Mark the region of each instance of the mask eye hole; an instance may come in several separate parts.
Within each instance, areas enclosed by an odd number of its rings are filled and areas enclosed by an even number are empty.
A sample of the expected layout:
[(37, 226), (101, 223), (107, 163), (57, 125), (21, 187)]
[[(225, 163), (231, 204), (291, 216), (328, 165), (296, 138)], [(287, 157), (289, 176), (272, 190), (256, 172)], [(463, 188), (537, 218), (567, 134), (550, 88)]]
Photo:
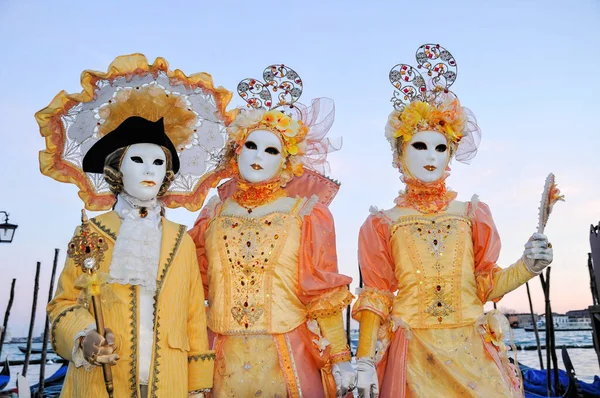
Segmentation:
[(441, 145), (437, 145), (435, 149), (438, 152), (442, 153), (446, 151), (447, 149), (447, 145), (443, 144), (439, 144)]
[(137, 156), (133, 156), (130, 158), (133, 162), (137, 163), (141, 163), (139, 164), (143, 163), (143, 159), (141, 157)]
[(414, 142), (411, 146), (417, 150), (427, 150), (427, 146), (424, 142), (420, 142)]
[(279, 155), (280, 153), (280, 152), (277, 148), (273, 147), (269, 147), (265, 149), (265, 152), (270, 154), (273, 155)]
[(162, 159), (155, 159), (153, 163), (154, 165), (158, 165), (159, 166), (164, 164), (164, 160)]
[(257, 145), (252, 141), (246, 141), (245, 146), (248, 149), (253, 150), (257, 150)]

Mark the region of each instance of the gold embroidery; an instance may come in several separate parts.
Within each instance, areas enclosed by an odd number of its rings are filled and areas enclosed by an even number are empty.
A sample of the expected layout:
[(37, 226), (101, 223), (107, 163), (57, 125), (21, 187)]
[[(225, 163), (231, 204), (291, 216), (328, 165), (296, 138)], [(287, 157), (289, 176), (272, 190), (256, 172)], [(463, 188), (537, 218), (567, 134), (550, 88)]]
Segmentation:
[(433, 316), (438, 318), (438, 322), (442, 322), (444, 317), (448, 316), (451, 313), (455, 311), (452, 306), (447, 303), (444, 298), (444, 290), (442, 287), (443, 281), (442, 283), (440, 279), (438, 282), (439, 284), (435, 286), (434, 291), (434, 298), (433, 303), (428, 306), (425, 310), (425, 312)]
[[(456, 273), (457, 263), (460, 264), (461, 259), (457, 259), (457, 249), (462, 257), (462, 247), (447, 247), (447, 240), (449, 236), (456, 233), (462, 236), (462, 229), (458, 223), (470, 225), (471, 221), (462, 215), (449, 213), (435, 216), (427, 216), (413, 215), (400, 217), (391, 228), (392, 235), (401, 227), (407, 227), (411, 238), (422, 241), (426, 244), (427, 251), (431, 256), (431, 260), (427, 260), (427, 256), (422, 257), (418, 252), (414, 239), (411, 256), (416, 266), (416, 272), (419, 283), (418, 287), (421, 294), (425, 294), (428, 298), (420, 303), (420, 311), (436, 318), (440, 324), (450, 315), (456, 312), (459, 307), (460, 297), (455, 295), (459, 286)], [(441, 260), (446, 256), (451, 256), (451, 262)], [(444, 270), (444, 264), (451, 265), (452, 269)], [(432, 268), (425, 268), (423, 264), (432, 264)]]
[(287, 235), (286, 221), (290, 215), (282, 213), (274, 213), (259, 217), (253, 218), (230, 216), (221, 216), (220, 225), (220, 232), (224, 243), (225, 257), (229, 266), (231, 301), (231, 313), (233, 320), (246, 330), (261, 320), (267, 315), (267, 322), (270, 322), (270, 306), (265, 302), (271, 299), (271, 284), (269, 280), (273, 264), (277, 262), (280, 251), (285, 243)]
[(445, 240), (452, 232), (456, 227), (454, 220), (448, 220), (442, 223), (433, 220), (427, 224), (417, 223), (411, 225), (411, 230), (412, 234), (419, 237), (427, 243), (429, 251), (436, 259), (436, 264), (435, 262), (436, 269), (441, 266), (439, 260), (443, 253), (445, 248)]

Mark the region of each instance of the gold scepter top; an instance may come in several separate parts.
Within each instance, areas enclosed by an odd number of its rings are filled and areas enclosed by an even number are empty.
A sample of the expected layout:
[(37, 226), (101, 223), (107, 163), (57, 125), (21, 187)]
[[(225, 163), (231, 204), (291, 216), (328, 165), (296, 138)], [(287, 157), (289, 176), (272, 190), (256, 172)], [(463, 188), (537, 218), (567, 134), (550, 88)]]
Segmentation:
[(91, 232), (87, 215), (84, 208), (82, 210), (81, 225), (79, 233), (73, 237), (69, 243), (67, 254), (74, 261), (77, 266), (81, 267), (82, 271), (89, 274), (95, 273), (98, 269), (104, 257), (104, 252), (109, 248), (104, 238), (95, 232)]

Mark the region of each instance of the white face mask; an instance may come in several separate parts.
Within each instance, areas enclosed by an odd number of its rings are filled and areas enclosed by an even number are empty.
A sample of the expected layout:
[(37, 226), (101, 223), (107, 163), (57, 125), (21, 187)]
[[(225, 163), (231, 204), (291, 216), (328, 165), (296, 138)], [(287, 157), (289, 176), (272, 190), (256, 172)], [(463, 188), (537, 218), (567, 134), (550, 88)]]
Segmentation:
[(443, 175), (449, 160), (449, 148), (447, 140), (443, 134), (435, 131), (422, 131), (413, 135), (411, 140), (404, 146), (403, 155), (403, 161), (409, 175), (423, 182), (433, 182), (439, 180)]
[(166, 155), (160, 146), (154, 144), (143, 143), (131, 145), (124, 155), (120, 169), (123, 176), (124, 191), (128, 194), (140, 200), (146, 201), (154, 198), (157, 196), (166, 174)]
[(273, 133), (266, 130), (254, 130), (247, 138), (238, 157), (238, 166), (240, 174), (245, 180), (251, 183), (258, 183), (266, 181), (274, 177), (279, 170), (283, 159), (281, 140)]

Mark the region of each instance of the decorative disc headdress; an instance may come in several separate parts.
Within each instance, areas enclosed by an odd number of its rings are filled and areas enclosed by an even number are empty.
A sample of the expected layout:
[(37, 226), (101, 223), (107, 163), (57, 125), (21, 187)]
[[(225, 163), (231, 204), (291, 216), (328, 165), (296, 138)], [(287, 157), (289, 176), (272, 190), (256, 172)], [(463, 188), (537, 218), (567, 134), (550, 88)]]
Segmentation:
[[(303, 81), (294, 70), (282, 64), (267, 66), (263, 72), (263, 80), (247, 78), (239, 83), (237, 89), (240, 96), (246, 102), (249, 109), (241, 110), (236, 119), (227, 127), (228, 137), (223, 163), (237, 175), (236, 157), (240, 152), (246, 139), (253, 130), (269, 130), (280, 138), (285, 159), (285, 167), (280, 176), (281, 185), (285, 186), (295, 177), (300, 177), (308, 171), (312, 182), (319, 175), (328, 172), (327, 154), (338, 149), (326, 136), (333, 123), (335, 112), (333, 101), (328, 98), (314, 99), (309, 107), (297, 102), (302, 93)], [(338, 184), (321, 176), (330, 191), (327, 197), (331, 200), (337, 191)], [(223, 187), (222, 192), (232, 191), (231, 187)], [(299, 186), (294, 179), (294, 186)], [(233, 180), (230, 184), (236, 184)]]
[[(424, 44), (418, 48), (416, 54), (417, 68), (404, 64), (399, 64), (393, 67), (389, 74), (389, 79), (395, 90), (391, 100), (395, 110), (390, 114), (386, 128), (386, 137), (391, 144), (394, 155), (394, 163), (395, 167), (401, 167), (399, 156), (403, 143), (408, 142), (416, 132), (430, 130), (437, 131), (445, 135), (448, 141), (452, 155), (460, 162), (467, 163), (475, 156), (481, 137), (481, 133), (474, 116), (469, 109), (461, 106), (459, 101), (455, 94), (449, 91), (457, 76), (457, 65), (452, 54), (438, 44)], [(425, 69), (428, 80), (424, 78), (418, 69)]]
[(46, 141), (46, 149), (40, 152), (40, 166), (42, 173), (59, 181), (74, 183), (80, 188), (79, 195), (88, 210), (108, 210), (114, 204), (115, 198), (101, 174), (83, 172), (82, 160), (90, 148), (103, 137), (115, 130), (123, 121), (133, 116), (139, 116), (152, 122), (163, 119), (165, 133), (174, 146), (178, 156), (179, 170), (167, 192), (161, 199), (164, 205), (172, 208), (184, 207), (194, 212), (202, 206), (208, 190), (217, 185), (221, 177), (215, 171), (218, 164), (218, 155), (223, 147), (226, 135), (225, 126), (235, 118), (235, 112), (227, 112), (226, 108), (233, 94), (222, 87), (214, 87), (212, 77), (204, 72), (187, 76), (180, 70), (170, 71), (165, 59), (157, 58), (151, 66), (141, 53), (117, 57), (110, 65), (107, 73), (85, 70), (82, 75), (81, 83), (84, 90), (78, 94), (68, 94), (62, 90), (48, 106), (35, 114), (42, 135)]

